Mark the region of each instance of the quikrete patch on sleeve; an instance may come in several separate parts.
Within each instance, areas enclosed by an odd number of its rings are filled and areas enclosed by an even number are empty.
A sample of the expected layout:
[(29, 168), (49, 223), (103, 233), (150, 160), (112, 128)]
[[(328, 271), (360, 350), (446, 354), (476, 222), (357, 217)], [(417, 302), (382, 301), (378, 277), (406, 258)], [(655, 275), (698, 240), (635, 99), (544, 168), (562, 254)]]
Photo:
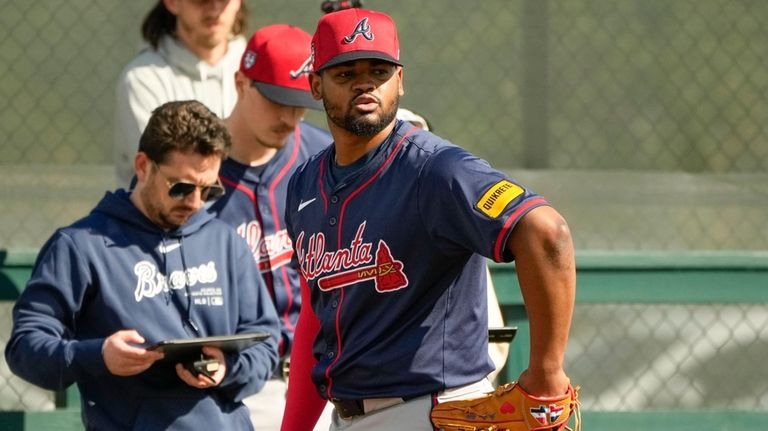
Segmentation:
[(492, 186), (479, 200), (476, 204), (477, 209), (491, 218), (497, 218), (510, 202), (524, 193), (524, 189), (517, 185), (507, 180), (501, 180)]

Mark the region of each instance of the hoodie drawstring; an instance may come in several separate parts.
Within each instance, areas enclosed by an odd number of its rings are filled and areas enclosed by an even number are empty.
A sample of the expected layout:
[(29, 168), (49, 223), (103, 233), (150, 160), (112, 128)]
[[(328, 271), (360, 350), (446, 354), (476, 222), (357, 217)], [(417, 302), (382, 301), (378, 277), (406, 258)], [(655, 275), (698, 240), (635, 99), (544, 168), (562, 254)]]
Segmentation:
[[(168, 305), (172, 299), (184, 316), (184, 322), (197, 336), (201, 336), (199, 328), (192, 319), (192, 297), (185, 258), (183, 243), (183, 237), (178, 237), (183, 275), (185, 292), (187, 297), (187, 302), (185, 307), (181, 302), (172, 286), (169, 271), (167, 253), (163, 253), (163, 258), (164, 272), (166, 279), (166, 285), (167, 289), (165, 293), (166, 303)], [(166, 235), (161, 238), (163, 247), (167, 250)]]
[(161, 239), (163, 251), (160, 254), (163, 260), (163, 273), (166, 280), (164, 292), (164, 296), (166, 304), (166, 306), (170, 304), (171, 298), (171, 287), (169, 282), (168, 269), (168, 260), (167, 253), (163, 250), (167, 250), (167, 244), (165, 236), (162, 236)]
[(185, 256), (183, 244), (183, 237), (179, 237), (179, 242), (180, 246), (179, 249), (181, 257), (183, 272), (184, 270), (184, 277), (185, 291), (187, 296), (186, 319), (186, 323), (193, 329), (195, 333), (199, 336), (201, 335), (198, 327), (192, 319), (192, 308), (193, 304), (187, 268), (185, 260)]

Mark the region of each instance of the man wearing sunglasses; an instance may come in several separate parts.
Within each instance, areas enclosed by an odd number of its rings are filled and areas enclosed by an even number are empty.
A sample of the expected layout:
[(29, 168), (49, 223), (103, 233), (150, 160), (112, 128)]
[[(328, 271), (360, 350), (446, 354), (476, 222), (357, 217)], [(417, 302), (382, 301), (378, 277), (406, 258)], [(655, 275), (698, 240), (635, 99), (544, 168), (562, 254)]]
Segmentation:
[[(210, 210), (233, 227), (247, 240), (253, 254), (253, 258), (267, 285), (275, 305), (281, 325), (280, 352), (283, 364), (288, 360), (293, 340), (293, 334), (300, 307), (299, 274), (291, 264), (292, 246), (284, 226), (285, 196), (288, 180), (293, 172), (312, 155), (330, 144), (331, 138), (328, 132), (301, 120), (308, 109), (321, 109), (321, 104), (311, 97), (307, 75), (311, 54), (311, 36), (300, 28), (284, 24), (275, 24), (258, 29), (250, 39), (233, 82), (238, 96), (234, 109), (225, 122), (232, 136), (232, 149), (229, 156), (222, 164), (220, 178), (227, 191), (225, 196), (214, 203)], [(287, 385), (280, 366), (262, 391), (246, 400), (256, 430), (276, 430), (280, 427)]]
[[(70, 226), (58, 230), (42, 248), (30, 280), (13, 310), (14, 327), (4, 355), (13, 373), (41, 387), (56, 391), (76, 382), (81, 395), (83, 423), (88, 430), (253, 430), (243, 399), (261, 389), (278, 362), (279, 327), (275, 309), (245, 241), (226, 225), (202, 209), (205, 203), (223, 194), (218, 178), (219, 167), (230, 146), (230, 136), (222, 121), (198, 101), (169, 102), (153, 111), (133, 162), (137, 181), (134, 191), (119, 190), (107, 194), (89, 215)], [(207, 345), (201, 352), (217, 366), (195, 376), (174, 360), (164, 359), (163, 352), (147, 348), (163, 340), (262, 332), (271, 336), (265, 341), (232, 354)]]

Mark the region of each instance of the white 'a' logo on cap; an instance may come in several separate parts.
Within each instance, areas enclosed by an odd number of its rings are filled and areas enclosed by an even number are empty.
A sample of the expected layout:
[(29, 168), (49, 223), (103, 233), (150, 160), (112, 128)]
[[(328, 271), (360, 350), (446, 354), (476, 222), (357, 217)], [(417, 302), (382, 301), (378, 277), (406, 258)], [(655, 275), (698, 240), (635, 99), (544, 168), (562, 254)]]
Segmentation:
[(368, 17), (365, 17), (359, 21), (351, 34), (343, 38), (343, 42), (346, 44), (350, 44), (354, 42), (358, 36), (362, 36), (366, 39), (370, 41), (374, 40), (374, 34), (372, 33), (370, 25), (368, 23)]
[(290, 74), (291, 79), (297, 79), (305, 74), (309, 75), (312, 71), (313, 54), (311, 54), (302, 64), (297, 70), (293, 70), (289, 71), (289, 76)]

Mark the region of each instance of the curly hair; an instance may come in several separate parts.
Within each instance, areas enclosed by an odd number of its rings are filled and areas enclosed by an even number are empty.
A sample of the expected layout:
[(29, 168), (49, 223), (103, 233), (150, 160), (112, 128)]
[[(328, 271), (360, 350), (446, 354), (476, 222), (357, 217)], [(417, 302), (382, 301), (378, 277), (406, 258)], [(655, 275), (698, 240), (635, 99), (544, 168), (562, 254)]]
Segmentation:
[[(149, 43), (154, 49), (158, 48), (159, 42), (162, 36), (167, 35), (174, 35), (176, 28), (176, 16), (171, 13), (165, 6), (163, 0), (158, 0), (157, 4), (150, 11), (145, 18), (142, 24), (141, 31), (143, 39)], [(235, 18), (232, 30), (232, 34), (241, 35), (245, 33), (249, 14), (248, 8), (244, 0)]]
[(219, 155), (223, 159), (228, 155), (231, 144), (231, 137), (223, 121), (200, 102), (193, 100), (177, 101), (165, 103), (154, 110), (145, 129), (140, 138), (139, 145), (139, 151), (144, 153), (153, 161), (159, 164), (164, 163), (169, 154), (176, 151), (184, 153), (193, 152), (204, 156)]

